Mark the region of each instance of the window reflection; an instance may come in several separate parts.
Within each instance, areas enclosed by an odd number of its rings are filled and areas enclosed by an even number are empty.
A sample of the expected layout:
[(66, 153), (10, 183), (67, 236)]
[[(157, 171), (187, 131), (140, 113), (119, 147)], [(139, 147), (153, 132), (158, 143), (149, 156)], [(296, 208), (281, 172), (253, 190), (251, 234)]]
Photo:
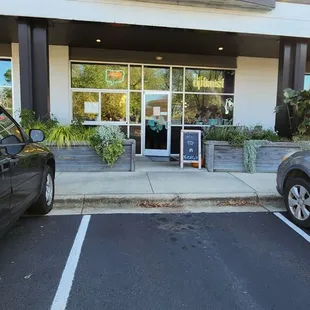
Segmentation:
[(126, 122), (126, 111), (127, 95), (124, 93), (102, 93), (101, 96), (101, 120), (104, 121), (125, 122)]
[(106, 64), (108, 65), (100, 64), (72, 64), (72, 88), (84, 88), (107, 89), (127, 89), (128, 81), (128, 66), (118, 65), (114, 65)]
[(130, 123), (136, 124), (140, 124), (141, 122), (141, 102), (142, 96), (140, 92), (131, 92), (130, 95)]
[(13, 113), (12, 91), (12, 78), (11, 61), (6, 59), (0, 59), (0, 106), (4, 107), (6, 111), (12, 115)]
[(2, 106), (8, 113), (12, 115), (13, 111), (12, 102), (12, 88), (10, 87), (0, 87), (0, 106)]
[(133, 90), (141, 90), (142, 86), (142, 67), (140, 66), (130, 66), (130, 89)]
[(185, 80), (186, 80), (185, 85), (185, 92), (194, 92), (223, 93), (234, 93), (234, 71), (230, 70), (221, 70), (191, 69), (186, 69)]
[(0, 86), (12, 86), (12, 77), (11, 66), (11, 62), (10, 60), (0, 59)]
[(0, 143), (3, 138), (13, 135), (17, 137), (22, 143), (24, 140), (21, 133), (19, 129), (15, 124), (5, 113), (1, 112), (0, 113)]
[(183, 68), (173, 68), (172, 71), (172, 91), (183, 91)]
[(172, 124), (176, 125), (181, 125), (182, 123), (183, 105), (183, 94), (173, 94), (172, 96), (171, 115), (171, 120)]
[(83, 121), (99, 121), (99, 93), (91, 92), (74, 92), (73, 95), (73, 113), (74, 119), (77, 119)]
[(232, 121), (233, 116), (234, 98), (233, 96), (222, 95), (206, 95), (195, 94), (191, 95), (185, 95), (185, 113), (184, 120), (185, 124), (206, 125), (229, 125)]
[(168, 68), (152, 67), (144, 67), (144, 89), (147, 90), (169, 90), (170, 88), (170, 69)]

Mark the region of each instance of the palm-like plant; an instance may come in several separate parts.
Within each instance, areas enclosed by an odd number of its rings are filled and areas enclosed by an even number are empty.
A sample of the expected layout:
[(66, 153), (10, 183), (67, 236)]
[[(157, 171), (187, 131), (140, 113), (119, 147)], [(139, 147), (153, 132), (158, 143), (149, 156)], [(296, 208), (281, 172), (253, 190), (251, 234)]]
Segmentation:
[(286, 108), (288, 113), (291, 130), (292, 135), (294, 140), (310, 140), (310, 90), (302, 90), (298, 91), (291, 89), (284, 89), (284, 98), (283, 105), (281, 105), (276, 108), (276, 112), (279, 112), (281, 109)]
[(52, 129), (48, 136), (46, 140), (47, 142), (52, 144), (56, 144), (56, 146), (60, 148), (63, 147), (70, 147), (73, 143), (80, 142), (81, 140), (79, 134), (75, 131), (73, 127), (69, 125), (65, 126), (58, 126)]

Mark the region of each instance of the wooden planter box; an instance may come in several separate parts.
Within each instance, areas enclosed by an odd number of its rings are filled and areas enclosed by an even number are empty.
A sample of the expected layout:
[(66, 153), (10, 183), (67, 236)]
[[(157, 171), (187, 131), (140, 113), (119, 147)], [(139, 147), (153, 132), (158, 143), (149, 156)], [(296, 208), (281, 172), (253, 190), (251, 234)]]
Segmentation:
[(222, 141), (207, 141), (205, 144), (205, 166), (209, 172), (213, 172), (217, 171), (232, 172), (245, 172), (244, 165), (243, 148), (234, 148), (230, 146), (228, 142)]
[[(205, 164), (208, 171), (213, 172), (219, 171), (226, 172), (245, 172), (244, 161), (243, 148), (234, 148), (230, 146), (228, 142), (220, 141), (207, 141), (204, 148), (205, 154)], [(300, 146), (294, 143), (288, 142), (276, 142), (263, 146), (257, 149), (256, 172), (277, 172), (277, 169), (282, 160), (285, 155), (291, 152), (295, 152), (301, 150)]]
[(268, 172), (272, 173), (277, 172), (278, 167), (280, 164), (284, 156), (292, 152), (300, 151), (301, 147), (297, 144), (292, 142), (274, 142), (269, 145), (261, 146), (257, 151), (256, 172)]
[(108, 166), (98, 155), (93, 148), (85, 143), (76, 143), (69, 148), (66, 147), (60, 148), (54, 145), (49, 145), (50, 149), (54, 153), (56, 161), (56, 172), (94, 172), (117, 171), (135, 171), (135, 161), (136, 141), (129, 139), (123, 141), (124, 149), (124, 153), (118, 160), (113, 167)]

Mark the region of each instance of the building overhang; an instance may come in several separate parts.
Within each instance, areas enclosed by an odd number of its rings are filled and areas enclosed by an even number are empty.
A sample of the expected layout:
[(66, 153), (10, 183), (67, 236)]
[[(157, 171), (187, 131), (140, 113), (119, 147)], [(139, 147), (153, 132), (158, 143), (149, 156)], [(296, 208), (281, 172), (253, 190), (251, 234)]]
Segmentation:
[(225, 9), (229, 8), (236, 9), (264, 10), (270, 11), (274, 9), (276, 4), (276, 0), (128, 0), (133, 1), (153, 3), (157, 3), (171, 5), (195, 6), (206, 7), (213, 7)]

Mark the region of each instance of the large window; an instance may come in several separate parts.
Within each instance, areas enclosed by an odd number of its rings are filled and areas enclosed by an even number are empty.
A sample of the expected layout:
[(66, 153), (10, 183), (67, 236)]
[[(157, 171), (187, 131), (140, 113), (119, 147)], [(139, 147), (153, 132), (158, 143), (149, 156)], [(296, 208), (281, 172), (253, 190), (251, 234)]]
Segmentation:
[(168, 68), (154, 67), (144, 67), (144, 89), (147, 90), (162, 90), (160, 91), (169, 90), (170, 88), (170, 69)]
[(72, 64), (72, 88), (81, 88), (104, 89), (127, 89), (128, 78), (128, 66), (120, 65), (114, 65), (92, 64)]
[(12, 115), (13, 111), (12, 96), (12, 80), (11, 61), (7, 59), (0, 59), (0, 105), (2, 106)]
[(230, 70), (218, 70), (192, 69), (186, 69), (186, 73), (185, 80), (186, 78), (185, 87), (185, 92), (216, 93), (234, 93), (234, 71)]
[[(80, 63), (72, 63), (71, 68), (71, 78), (73, 118), (78, 119), (89, 125), (97, 125), (106, 122), (120, 126), (125, 135), (129, 137), (136, 137), (141, 140), (140, 136), (141, 134), (142, 104), (143, 74), (142, 65), (106, 64)], [(149, 81), (156, 85), (156, 78), (159, 82), (162, 78), (162, 71), (157, 72), (150, 70), (148, 74)], [(137, 142), (137, 154), (141, 153), (141, 145)]]
[(127, 95), (124, 93), (107, 93), (103, 92), (105, 93), (101, 93), (101, 121), (120, 122), (126, 122), (126, 113), (127, 99)]
[(227, 125), (231, 124), (233, 116), (233, 101), (234, 97), (225, 95), (215, 95), (193, 94), (185, 94), (185, 104), (184, 121), (185, 125)]
[(89, 125), (95, 125), (107, 122), (120, 126), (127, 136), (137, 139), (137, 154), (141, 153), (141, 136), (144, 131), (142, 126), (144, 117), (143, 105), (144, 91), (169, 91), (171, 95), (171, 153), (179, 149), (179, 138), (181, 128), (199, 128), (212, 125), (229, 125), (233, 123), (235, 71), (231, 70), (209, 69), (174, 67), (117, 64), (71, 63), (71, 79), (73, 112), (73, 117), (83, 121)]
[(197, 125), (201, 126), (208, 125), (230, 125), (233, 121), (234, 97), (234, 77), (235, 75), (233, 70), (195, 69), (185, 69), (185, 78), (184, 111), (184, 125)]

